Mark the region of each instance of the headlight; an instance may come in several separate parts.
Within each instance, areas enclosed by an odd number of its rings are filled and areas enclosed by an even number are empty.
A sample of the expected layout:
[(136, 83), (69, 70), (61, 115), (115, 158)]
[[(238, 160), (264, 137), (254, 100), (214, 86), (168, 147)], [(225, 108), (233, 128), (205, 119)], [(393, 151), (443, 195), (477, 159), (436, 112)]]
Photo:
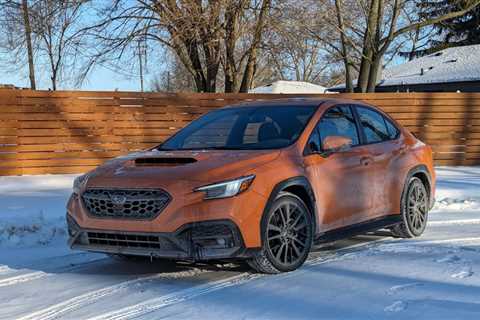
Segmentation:
[(232, 197), (241, 193), (247, 190), (253, 182), (255, 175), (251, 175), (242, 177), (232, 180), (217, 183), (204, 186), (194, 189), (195, 192), (205, 192), (205, 199), (214, 199)]
[(77, 196), (80, 192), (80, 191), (86, 183), (88, 179), (88, 175), (86, 174), (75, 178), (73, 185), (73, 193), (77, 194)]

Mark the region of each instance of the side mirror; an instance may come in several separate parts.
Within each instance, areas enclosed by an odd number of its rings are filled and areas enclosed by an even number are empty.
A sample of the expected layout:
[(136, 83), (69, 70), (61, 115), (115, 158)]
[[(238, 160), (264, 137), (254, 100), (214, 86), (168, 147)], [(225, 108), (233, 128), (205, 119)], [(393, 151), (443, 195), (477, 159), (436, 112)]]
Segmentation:
[(320, 151), (320, 149), (317, 143), (313, 141), (310, 141), (308, 146), (311, 153), (319, 153)]
[(342, 136), (328, 136), (323, 139), (322, 144), (323, 150), (330, 153), (332, 152), (343, 151), (347, 150), (351, 147), (352, 143), (352, 139)]

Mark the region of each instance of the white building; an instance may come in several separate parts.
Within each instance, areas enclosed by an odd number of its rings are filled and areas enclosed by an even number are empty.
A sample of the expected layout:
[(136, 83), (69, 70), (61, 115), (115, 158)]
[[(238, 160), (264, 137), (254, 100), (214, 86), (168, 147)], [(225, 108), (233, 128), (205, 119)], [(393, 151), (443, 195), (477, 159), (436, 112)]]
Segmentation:
[(265, 86), (255, 88), (250, 90), (249, 93), (260, 93), (283, 94), (319, 94), (326, 93), (327, 89), (325, 87), (307, 82), (295, 81), (287, 81), (281, 80)]

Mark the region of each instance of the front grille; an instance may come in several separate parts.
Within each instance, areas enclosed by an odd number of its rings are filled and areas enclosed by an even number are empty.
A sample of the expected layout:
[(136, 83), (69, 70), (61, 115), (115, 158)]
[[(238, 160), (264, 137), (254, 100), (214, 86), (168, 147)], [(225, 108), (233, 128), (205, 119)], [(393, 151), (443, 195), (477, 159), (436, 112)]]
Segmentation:
[(158, 215), (168, 204), (170, 200), (168, 193), (162, 190), (152, 189), (141, 190), (139, 189), (124, 190), (118, 189), (101, 189), (93, 188), (86, 190), (82, 196), (83, 201), (87, 209), (92, 216), (102, 218), (137, 219), (152, 219)]
[(94, 232), (87, 232), (88, 240), (90, 245), (101, 245), (114, 247), (139, 248), (159, 249), (166, 250), (172, 250), (176, 247), (169, 241), (159, 236), (151, 235), (129, 234), (114, 233)]

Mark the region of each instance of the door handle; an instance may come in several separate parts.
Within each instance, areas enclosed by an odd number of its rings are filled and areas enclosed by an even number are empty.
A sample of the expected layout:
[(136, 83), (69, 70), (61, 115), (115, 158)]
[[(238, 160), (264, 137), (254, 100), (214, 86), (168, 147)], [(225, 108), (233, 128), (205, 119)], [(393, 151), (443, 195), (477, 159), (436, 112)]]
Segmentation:
[(373, 161), (374, 160), (370, 157), (362, 157), (360, 160), (361, 165), (366, 166), (370, 165)]

